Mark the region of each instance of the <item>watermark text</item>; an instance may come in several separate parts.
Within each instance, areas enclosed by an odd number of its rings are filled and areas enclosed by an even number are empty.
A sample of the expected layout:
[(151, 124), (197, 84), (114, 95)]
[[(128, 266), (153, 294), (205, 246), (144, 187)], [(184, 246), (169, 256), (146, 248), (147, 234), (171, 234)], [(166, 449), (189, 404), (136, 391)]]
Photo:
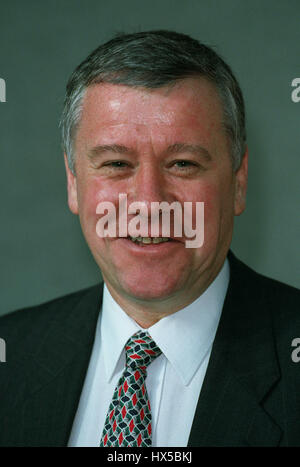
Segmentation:
[(299, 363), (300, 361), (300, 337), (296, 338), (294, 338), (291, 344), (292, 347), (295, 347), (291, 355), (292, 361), (295, 363)]
[(107, 201), (99, 202), (96, 208), (96, 214), (101, 215), (96, 225), (96, 233), (101, 238), (131, 237), (136, 238), (144, 237), (183, 238), (186, 248), (198, 248), (202, 246), (204, 242), (204, 202), (185, 202), (182, 204), (176, 201), (170, 203), (165, 201), (159, 202), (151, 202), (150, 207), (144, 202), (136, 201), (128, 204), (126, 194), (120, 192), (117, 209), (114, 203)]
[(0, 102), (6, 102), (6, 83), (4, 79), (0, 78)]
[(0, 338), (0, 363), (2, 363), (6, 362), (6, 343), (4, 339), (2, 338)]
[(295, 88), (292, 92), (291, 94), (291, 98), (294, 103), (296, 103), (300, 102), (300, 78), (294, 78), (292, 81), (291, 86)]

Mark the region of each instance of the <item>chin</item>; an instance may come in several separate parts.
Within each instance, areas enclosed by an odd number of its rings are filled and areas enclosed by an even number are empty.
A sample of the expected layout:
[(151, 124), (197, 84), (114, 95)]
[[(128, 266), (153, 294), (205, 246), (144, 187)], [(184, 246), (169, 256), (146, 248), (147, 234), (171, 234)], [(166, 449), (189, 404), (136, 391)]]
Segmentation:
[(128, 296), (135, 300), (150, 301), (163, 300), (167, 299), (173, 295), (179, 290), (180, 286), (179, 281), (177, 281), (173, 278), (161, 278), (157, 277), (145, 278), (146, 277), (134, 279), (134, 277), (129, 281), (127, 276), (126, 279), (120, 278), (120, 283), (124, 293)]

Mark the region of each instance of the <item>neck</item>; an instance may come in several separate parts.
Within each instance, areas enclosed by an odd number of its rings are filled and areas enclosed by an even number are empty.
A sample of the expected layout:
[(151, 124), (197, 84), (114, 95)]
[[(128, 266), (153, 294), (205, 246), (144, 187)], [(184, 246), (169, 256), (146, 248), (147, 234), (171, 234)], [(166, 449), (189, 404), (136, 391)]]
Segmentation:
[(112, 297), (125, 312), (140, 326), (145, 329), (149, 328), (163, 318), (172, 314), (186, 307), (197, 299), (201, 295), (202, 295), (205, 291), (214, 280), (218, 274), (221, 268), (221, 266), (215, 273), (203, 280), (195, 286), (194, 284), (187, 284), (183, 291), (175, 293), (171, 296), (148, 300), (138, 298), (117, 290), (106, 281), (106, 285)]

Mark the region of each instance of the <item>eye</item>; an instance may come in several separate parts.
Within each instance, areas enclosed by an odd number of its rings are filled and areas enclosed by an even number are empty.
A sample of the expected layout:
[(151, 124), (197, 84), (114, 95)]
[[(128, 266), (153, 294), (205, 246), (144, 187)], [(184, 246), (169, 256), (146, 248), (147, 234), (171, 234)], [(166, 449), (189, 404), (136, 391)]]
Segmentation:
[(190, 161), (184, 160), (181, 160), (177, 161), (173, 164), (179, 168), (183, 168), (196, 167), (196, 164)]
[(187, 159), (179, 159), (175, 160), (169, 161), (168, 168), (172, 174), (176, 176), (189, 177), (197, 176), (201, 174), (205, 169), (202, 165), (197, 162), (198, 161)]
[(130, 165), (126, 162), (124, 161), (120, 161), (118, 160), (116, 161), (110, 161), (105, 163), (104, 166), (106, 167), (120, 169), (126, 168)]
[(126, 167), (128, 166), (127, 162), (121, 161), (113, 161), (111, 162), (107, 162), (107, 164), (104, 164), (112, 167), (123, 168), (121, 167)]
[(192, 174), (197, 172), (201, 170), (201, 166), (197, 163), (195, 161), (187, 160), (183, 159), (185, 160), (177, 160), (173, 161), (170, 165), (170, 168), (178, 173), (187, 174)]

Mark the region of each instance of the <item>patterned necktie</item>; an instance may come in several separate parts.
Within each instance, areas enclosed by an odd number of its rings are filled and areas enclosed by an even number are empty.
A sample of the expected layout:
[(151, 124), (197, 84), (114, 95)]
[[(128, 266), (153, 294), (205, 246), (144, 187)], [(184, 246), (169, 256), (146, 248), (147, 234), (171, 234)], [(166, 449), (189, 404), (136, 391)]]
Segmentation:
[(109, 407), (105, 422), (101, 440), (100, 447), (146, 447), (151, 446), (151, 411), (145, 381), (147, 375), (146, 371), (147, 367), (155, 358), (161, 354), (160, 350), (147, 332), (139, 331), (132, 336), (125, 345), (126, 355), (126, 367), (115, 389), (111, 403)]

